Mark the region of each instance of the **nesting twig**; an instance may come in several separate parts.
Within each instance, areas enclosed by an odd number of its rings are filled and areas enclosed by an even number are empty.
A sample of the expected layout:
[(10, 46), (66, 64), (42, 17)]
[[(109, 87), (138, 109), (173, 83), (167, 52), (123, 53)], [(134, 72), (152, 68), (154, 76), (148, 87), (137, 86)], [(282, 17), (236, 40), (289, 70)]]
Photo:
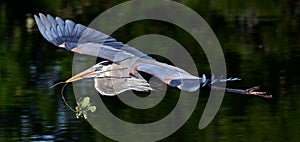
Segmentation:
[(65, 104), (71, 111), (76, 112), (73, 108), (69, 105), (64, 96), (64, 90), (68, 83), (63, 81), (64, 82), (59, 82), (51, 86), (50, 88), (52, 88), (60, 84), (64, 84), (64, 85), (61, 90), (61, 96)]
[(69, 105), (64, 96), (64, 92), (63, 94), (64, 89), (67, 85), (69, 83), (67, 83), (62, 87), (61, 94), (62, 98), (65, 104), (68, 108), (74, 112), (77, 112)]

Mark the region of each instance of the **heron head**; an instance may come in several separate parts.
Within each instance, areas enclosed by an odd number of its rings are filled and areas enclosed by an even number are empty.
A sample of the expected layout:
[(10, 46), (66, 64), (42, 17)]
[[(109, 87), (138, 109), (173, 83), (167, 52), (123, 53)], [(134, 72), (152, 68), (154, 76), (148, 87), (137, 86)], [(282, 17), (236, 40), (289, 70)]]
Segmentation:
[(108, 71), (108, 67), (111, 65), (110, 62), (106, 61), (102, 61), (102, 62), (96, 64), (82, 72), (72, 77), (66, 81), (67, 83), (76, 81), (86, 78), (87, 78), (104, 77), (104, 73)]

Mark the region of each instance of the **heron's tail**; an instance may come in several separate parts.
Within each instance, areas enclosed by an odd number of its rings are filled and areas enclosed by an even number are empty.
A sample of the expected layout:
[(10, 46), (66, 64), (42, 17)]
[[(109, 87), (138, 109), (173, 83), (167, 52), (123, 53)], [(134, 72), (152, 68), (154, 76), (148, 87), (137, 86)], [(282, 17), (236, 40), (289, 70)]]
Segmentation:
[(174, 79), (170, 81), (169, 85), (173, 87), (176, 87), (182, 90), (190, 92), (196, 91), (200, 87), (210, 86), (217, 83), (222, 83), (230, 81), (242, 80), (239, 78), (232, 78), (224, 79), (223, 76), (221, 76), (217, 78), (213, 75), (209, 78), (205, 75), (203, 74), (201, 78), (188, 78)]
[(232, 77), (225, 79), (227, 78), (223, 78), (223, 76), (221, 76), (217, 78), (214, 78), (216, 77), (212, 74), (210, 78), (207, 78), (207, 77), (204, 73), (200, 79), (200, 85), (201, 87), (210, 86), (217, 83), (222, 83), (230, 81), (234, 81), (241, 80), (240, 78), (232, 78)]

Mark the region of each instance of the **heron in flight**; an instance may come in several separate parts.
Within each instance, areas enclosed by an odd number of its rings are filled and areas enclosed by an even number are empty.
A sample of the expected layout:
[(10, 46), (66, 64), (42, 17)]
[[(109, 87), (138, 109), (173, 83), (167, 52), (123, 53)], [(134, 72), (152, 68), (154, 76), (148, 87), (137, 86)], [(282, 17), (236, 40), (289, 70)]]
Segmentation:
[(265, 92), (256, 92), (257, 87), (244, 90), (218, 87), (213, 84), (215, 84), (230, 81), (241, 80), (238, 78), (230, 78), (226, 79), (222, 78), (216, 78), (212, 75), (209, 79), (205, 74), (200, 77), (192, 75), (180, 68), (157, 61), (155, 59), (128, 45), (118, 41), (114, 38), (94, 29), (79, 24), (75, 24), (72, 20), (65, 20), (65, 21), (58, 17), (54, 18), (50, 15), (47, 15), (41, 14), (34, 16), (37, 25), (40, 32), (45, 39), (56, 46), (78, 53), (102, 58), (108, 60), (96, 64), (91, 67), (67, 80), (66, 83), (72, 82), (86, 78), (94, 78), (95, 89), (101, 94), (110, 96), (119, 94), (127, 90), (146, 91), (151, 91), (152, 89), (148, 82), (143, 77), (139, 72), (143, 72), (157, 77), (158, 79), (172, 87), (176, 87), (181, 90), (191, 92), (195, 91), (200, 87), (208, 86), (215, 90), (221, 90), (223, 91), (247, 95), (264, 96)]

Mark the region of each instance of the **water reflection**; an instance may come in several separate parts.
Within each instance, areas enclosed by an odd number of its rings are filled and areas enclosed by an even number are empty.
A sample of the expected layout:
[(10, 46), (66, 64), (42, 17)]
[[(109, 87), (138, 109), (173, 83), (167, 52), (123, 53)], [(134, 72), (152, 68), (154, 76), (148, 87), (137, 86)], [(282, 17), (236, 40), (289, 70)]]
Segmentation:
[(33, 31), (35, 25), (33, 17), (33, 15), (29, 13), (27, 13), (26, 16), (26, 26), (25, 24), (26, 30), (29, 34), (30, 33)]
[[(298, 110), (300, 106), (299, 87), (299, 74), (300, 48), (299, 23), (300, 5), (298, 1), (251, 1), (247, 2), (235, 1), (228, 2), (215, 0), (214, 2), (208, 1), (184, 0), (184, 3), (202, 15), (212, 27), (221, 43), (226, 57), (228, 71), (230, 76), (238, 76), (242, 78), (241, 82), (229, 84), (235, 87), (247, 87), (259, 84), (274, 95), (275, 99), (271, 101), (255, 98), (226, 94), (221, 108), (218, 115), (205, 130), (197, 130), (199, 120), (207, 99), (207, 91), (201, 89), (200, 99), (196, 110), (184, 127), (164, 141), (233, 141), (299, 141), (300, 126), (299, 122), (300, 114)], [(55, 48), (43, 39), (32, 24), (31, 17), (27, 13), (49, 12), (64, 18), (71, 18), (84, 24), (88, 23), (100, 12), (119, 2), (114, 2), (99, 0), (51, 1), (53, 0), (39, 1), (33, 3), (27, 0), (23, 1), (17, 6), (14, 1), (0, 1), (0, 26), (0, 48), (0, 141), (55, 141), (59, 140), (80, 141), (108, 141), (109, 139), (96, 132), (85, 120), (76, 119), (74, 114), (64, 105), (59, 94), (60, 88), (51, 89), (47, 88), (54, 83), (71, 77), (72, 54)], [(209, 67), (201, 48), (186, 34), (182, 33), (180, 29), (173, 30), (163, 23), (154, 24), (150, 22), (131, 24), (113, 34), (122, 41), (131, 40), (127, 38), (145, 34), (148, 32), (168, 34), (184, 45), (193, 57), (199, 68), (200, 73), (209, 73)], [(126, 109), (116, 102), (116, 98), (104, 98), (112, 109), (121, 116), (128, 118), (138, 117), (138, 120), (143, 120), (143, 117), (158, 118), (151, 113), (132, 114), (130, 110)], [(64, 92), (71, 105), (75, 105), (74, 98), (71, 85)], [(175, 104), (179, 96), (170, 96), (165, 100), (165, 104)], [(160, 111), (163, 115), (168, 114), (172, 107)], [(148, 31), (146, 27), (151, 27)]]

